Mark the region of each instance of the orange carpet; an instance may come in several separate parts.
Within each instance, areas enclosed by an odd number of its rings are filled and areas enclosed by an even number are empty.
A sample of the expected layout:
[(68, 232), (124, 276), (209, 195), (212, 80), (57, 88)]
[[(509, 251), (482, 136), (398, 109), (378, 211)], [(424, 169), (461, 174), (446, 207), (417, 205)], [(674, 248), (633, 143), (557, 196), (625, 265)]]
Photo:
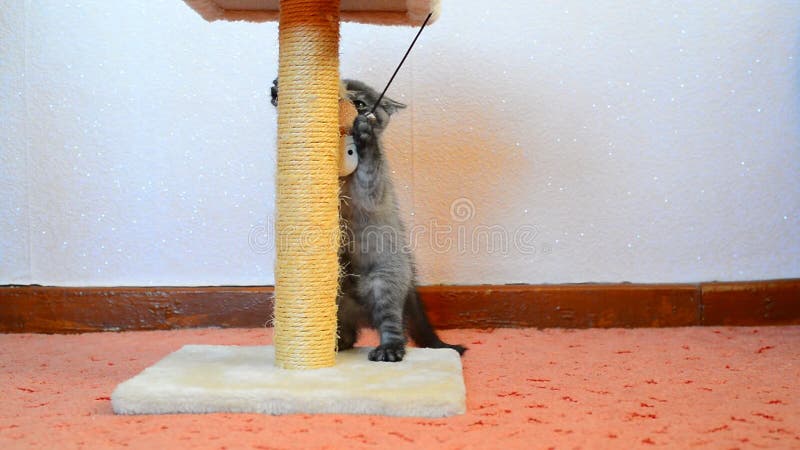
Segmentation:
[(467, 344), (470, 348), (463, 360), (468, 413), (448, 419), (395, 418), (372, 416), (320, 415), (268, 416), (248, 414), (149, 416), (113, 416), (108, 398), (115, 386), (185, 344), (269, 344), (269, 329), (210, 329), (152, 332), (102, 333), (75, 335), (0, 335), (0, 448), (77, 448), (100, 449), (122, 447), (154, 449), (315, 448), (635, 448), (800, 448), (800, 327), (706, 328), (614, 330), (535, 330), (531, 329), (455, 330), (443, 332), (448, 341)]

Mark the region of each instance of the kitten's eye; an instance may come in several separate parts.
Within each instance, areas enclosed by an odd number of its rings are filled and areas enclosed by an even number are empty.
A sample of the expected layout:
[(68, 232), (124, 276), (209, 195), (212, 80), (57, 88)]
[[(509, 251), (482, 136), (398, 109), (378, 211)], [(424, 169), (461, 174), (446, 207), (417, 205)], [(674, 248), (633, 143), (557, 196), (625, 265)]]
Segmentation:
[(365, 108), (366, 108), (366, 104), (363, 101), (359, 100), (354, 100), (353, 103), (356, 108), (356, 109), (361, 110)]

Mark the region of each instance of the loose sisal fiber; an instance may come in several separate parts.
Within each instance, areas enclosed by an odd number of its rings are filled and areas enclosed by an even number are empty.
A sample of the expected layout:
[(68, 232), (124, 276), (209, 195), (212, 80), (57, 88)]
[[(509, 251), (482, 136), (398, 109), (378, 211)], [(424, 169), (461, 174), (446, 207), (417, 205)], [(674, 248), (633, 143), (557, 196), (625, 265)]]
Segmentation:
[(281, 0), (279, 32), (279, 83), (276, 224), (277, 253), (275, 291), (274, 337), (276, 366), (288, 369), (309, 369), (333, 366), (335, 362), (336, 332), (336, 299), (339, 269), (337, 253), (339, 244), (338, 181), (339, 141), (339, 0)]

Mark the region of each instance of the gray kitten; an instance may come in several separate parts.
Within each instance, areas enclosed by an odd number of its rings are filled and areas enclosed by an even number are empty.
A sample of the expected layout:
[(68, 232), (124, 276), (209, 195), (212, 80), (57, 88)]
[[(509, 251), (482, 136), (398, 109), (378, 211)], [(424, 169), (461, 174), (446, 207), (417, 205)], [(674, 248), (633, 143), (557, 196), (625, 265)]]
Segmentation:
[[(371, 361), (401, 361), (405, 354), (405, 328), (418, 347), (451, 348), (463, 354), (466, 348), (460, 345), (447, 344), (439, 338), (429, 321), (424, 306), (416, 293), (414, 262), (407, 245), (405, 228), (399, 216), (397, 201), (380, 137), (389, 122), (390, 115), (406, 106), (384, 96), (374, 113), (374, 118), (367, 118), (379, 96), (378, 92), (360, 81), (344, 80), (347, 94), (359, 113), (354, 122), (352, 133), (359, 159), (356, 170), (343, 179), (340, 194), (341, 222), (344, 238), (339, 254), (340, 264), (343, 268), (338, 306), (338, 349), (343, 350), (352, 348), (363, 324), (377, 329), (381, 343), (367, 355)], [(273, 105), (277, 105), (278, 87), (275, 79), (271, 92)]]

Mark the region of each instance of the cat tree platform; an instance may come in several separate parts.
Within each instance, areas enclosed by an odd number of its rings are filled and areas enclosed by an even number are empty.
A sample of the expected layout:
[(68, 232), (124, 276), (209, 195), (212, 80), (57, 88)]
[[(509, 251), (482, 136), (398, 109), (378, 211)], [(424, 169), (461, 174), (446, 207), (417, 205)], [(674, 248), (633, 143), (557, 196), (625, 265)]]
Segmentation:
[(274, 362), (274, 346), (239, 346), (187, 345), (117, 387), (112, 396), (112, 408), (118, 414), (233, 413), (295, 414), (302, 413), (376, 414), (393, 416), (444, 417), (465, 413), (465, 394), (460, 357), (455, 350), (409, 348), (404, 360), (396, 363), (372, 362), (367, 359), (368, 347), (339, 352), (333, 367), (308, 370), (289, 370), (277, 368)]
[[(430, 24), (439, 17), (439, 0), (340, 0), (340, 21), (387, 25), (408, 25), (417, 26), (422, 24), (429, 13), (433, 13), (429, 22)], [(278, 21), (279, 17), (279, 0), (183, 0), (208, 21), (223, 20), (239, 20), (255, 22)]]

